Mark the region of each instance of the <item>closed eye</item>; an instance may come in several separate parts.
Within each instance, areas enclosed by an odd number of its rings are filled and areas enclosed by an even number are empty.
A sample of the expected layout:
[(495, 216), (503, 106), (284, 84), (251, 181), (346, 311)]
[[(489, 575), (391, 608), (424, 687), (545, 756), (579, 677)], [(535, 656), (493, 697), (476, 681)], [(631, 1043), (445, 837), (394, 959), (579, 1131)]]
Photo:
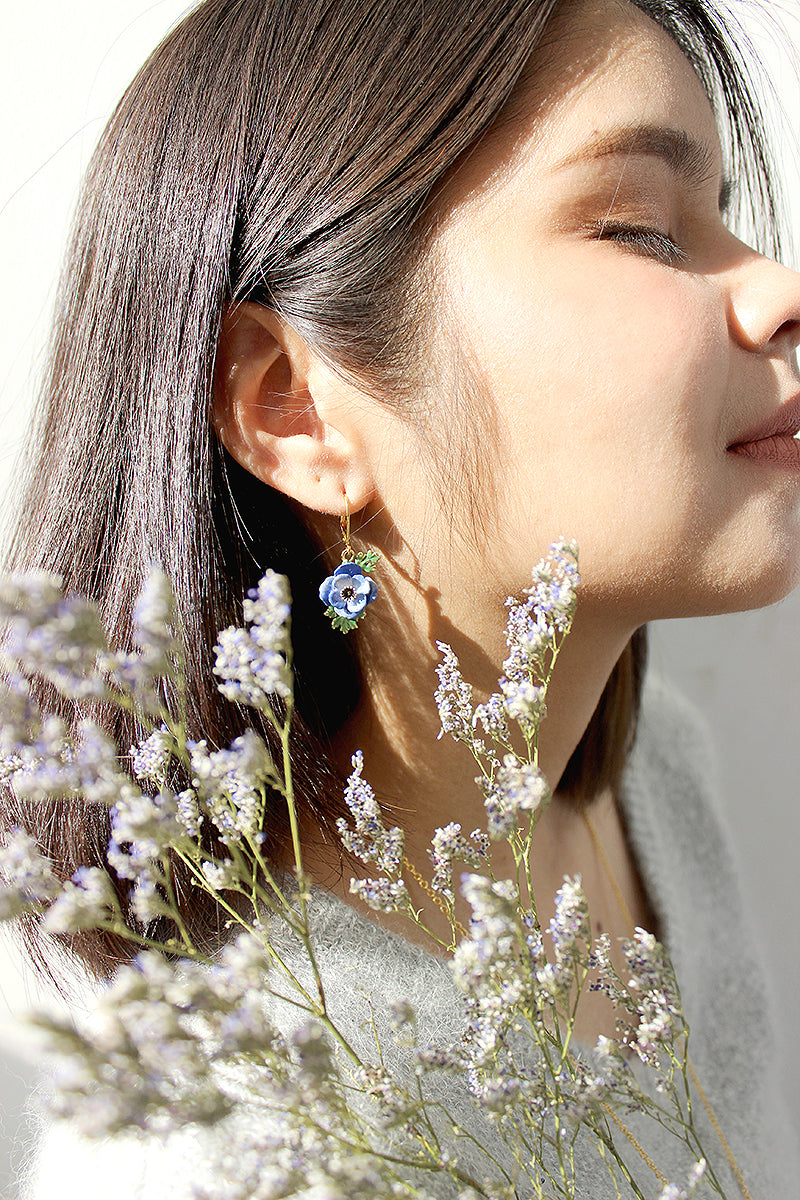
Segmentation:
[(627, 247), (636, 253), (649, 257), (670, 266), (679, 266), (688, 260), (687, 253), (667, 235), (660, 231), (649, 227), (601, 222), (596, 226), (595, 235), (598, 240), (612, 241)]

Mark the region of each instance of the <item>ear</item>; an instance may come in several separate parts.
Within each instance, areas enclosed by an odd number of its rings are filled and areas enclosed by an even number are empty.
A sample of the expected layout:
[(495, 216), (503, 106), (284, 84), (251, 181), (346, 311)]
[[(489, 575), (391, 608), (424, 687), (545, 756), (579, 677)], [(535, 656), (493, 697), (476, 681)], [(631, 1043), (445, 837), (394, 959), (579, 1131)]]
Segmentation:
[(374, 495), (375, 487), (363, 448), (358, 417), (360, 394), (311, 351), (301, 337), (277, 315), (257, 304), (246, 302), (229, 311), (223, 321), (214, 378), (214, 426), (226, 450), (253, 475), (307, 507), (319, 512), (343, 515), (346, 501), (352, 513), (359, 511)]

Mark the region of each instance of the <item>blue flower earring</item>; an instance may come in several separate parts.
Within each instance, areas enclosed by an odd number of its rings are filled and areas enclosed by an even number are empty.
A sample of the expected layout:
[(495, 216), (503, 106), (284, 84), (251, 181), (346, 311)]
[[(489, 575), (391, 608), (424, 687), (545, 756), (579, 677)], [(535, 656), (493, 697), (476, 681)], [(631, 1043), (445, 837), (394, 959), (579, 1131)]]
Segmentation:
[(368, 577), (379, 560), (379, 554), (373, 550), (355, 554), (350, 542), (350, 515), (348, 502), (345, 495), (345, 513), (340, 519), (344, 545), (341, 565), (336, 568), (333, 574), (325, 579), (319, 589), (320, 600), (326, 605), (325, 615), (330, 618), (333, 628), (345, 633), (355, 628), (358, 622), (364, 615), (367, 605), (375, 600), (378, 590), (375, 581)]

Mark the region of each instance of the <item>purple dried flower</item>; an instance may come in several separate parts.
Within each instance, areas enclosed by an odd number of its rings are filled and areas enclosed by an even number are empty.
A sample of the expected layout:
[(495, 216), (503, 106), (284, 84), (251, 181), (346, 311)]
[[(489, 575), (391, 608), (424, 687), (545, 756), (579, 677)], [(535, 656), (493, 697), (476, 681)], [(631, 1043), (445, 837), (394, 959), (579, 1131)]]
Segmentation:
[(363, 754), (358, 750), (352, 757), (352, 771), (348, 779), (344, 795), (345, 800), (354, 820), (355, 828), (351, 830), (343, 818), (337, 819), (337, 828), (344, 847), (366, 864), (374, 862), (389, 875), (396, 875), (401, 867), (404, 851), (404, 836), (400, 827), (385, 828), (381, 811), (371, 786), (363, 777)]
[(230, 627), (220, 632), (218, 643), (215, 647), (216, 663), (214, 673), (220, 677), (219, 690), (228, 699), (271, 713), (270, 695), (277, 695), (289, 700), (292, 696), (291, 647), (289, 633), (290, 602), (288, 582), (285, 577), (270, 570), (265, 573), (256, 589), (252, 589), (244, 603), (244, 617), (250, 628)]

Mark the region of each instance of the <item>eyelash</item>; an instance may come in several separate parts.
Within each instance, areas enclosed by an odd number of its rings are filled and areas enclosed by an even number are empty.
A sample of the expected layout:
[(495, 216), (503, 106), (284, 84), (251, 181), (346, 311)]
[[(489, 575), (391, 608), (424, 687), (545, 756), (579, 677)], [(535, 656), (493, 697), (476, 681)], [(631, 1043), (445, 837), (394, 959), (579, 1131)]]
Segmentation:
[(612, 241), (630, 248), (633, 252), (652, 257), (665, 265), (678, 266), (686, 261), (689, 255), (668, 236), (660, 231), (648, 227), (618, 224), (603, 222), (596, 225), (596, 235), (598, 239)]

